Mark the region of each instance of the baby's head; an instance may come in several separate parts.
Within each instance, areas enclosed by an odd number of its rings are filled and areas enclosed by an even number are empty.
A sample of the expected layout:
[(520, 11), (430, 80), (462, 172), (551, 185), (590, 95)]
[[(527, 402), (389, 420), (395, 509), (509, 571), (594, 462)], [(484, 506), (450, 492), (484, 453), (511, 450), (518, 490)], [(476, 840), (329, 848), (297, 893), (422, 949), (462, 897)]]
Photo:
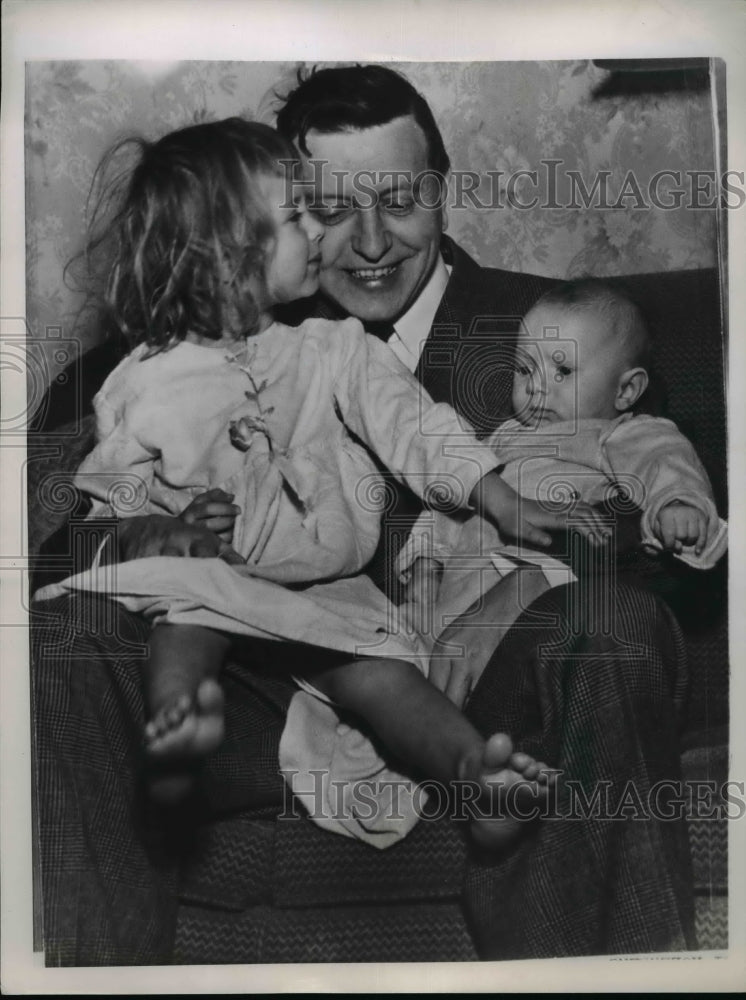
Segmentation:
[[(104, 299), (113, 325), (131, 341), (148, 343), (154, 350), (165, 348), (191, 334), (210, 339), (248, 334), (255, 329), (259, 313), (257, 290), (263, 286), (268, 256), (285, 214), (291, 215), (294, 172), (299, 165), (296, 149), (269, 126), (236, 118), (203, 123), (172, 132), (155, 142), (133, 139), (115, 147), (101, 165), (104, 185), (113, 172), (115, 181), (104, 188), (94, 216), (89, 251), (105, 242), (112, 249), (107, 256), (108, 281)], [(137, 155), (134, 166), (121, 172), (120, 161), (132, 148)]]
[(585, 279), (563, 283), (543, 296), (524, 318), (518, 341), (513, 389), (513, 407), (516, 417), (528, 427), (568, 420), (595, 418), (612, 419), (633, 408), (648, 387), (649, 336), (640, 312), (633, 302), (611, 284), (600, 279)]

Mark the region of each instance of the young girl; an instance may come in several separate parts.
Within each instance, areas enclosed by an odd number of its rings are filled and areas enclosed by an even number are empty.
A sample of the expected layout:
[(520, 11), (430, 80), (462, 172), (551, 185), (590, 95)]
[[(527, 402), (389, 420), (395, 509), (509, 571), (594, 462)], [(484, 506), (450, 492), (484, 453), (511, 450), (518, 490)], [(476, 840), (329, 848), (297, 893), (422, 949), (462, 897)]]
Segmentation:
[[(274, 307), (317, 291), (322, 227), (305, 207), (295, 150), (268, 127), (232, 119), (183, 129), (142, 148), (111, 230), (116, 242), (105, 299), (115, 326), (136, 345), (106, 381), (96, 399), (97, 445), (78, 471), (77, 484), (94, 498), (93, 516), (162, 513), (198, 520), (230, 537), (219, 558), (181, 559), (165, 556), (103, 566), (70, 579), (65, 588), (110, 589), (118, 600), (154, 619), (145, 674), (146, 750), (153, 763), (151, 791), (161, 801), (176, 801), (190, 789), (193, 762), (215, 750), (223, 737), (223, 698), (217, 679), (235, 636), (245, 635), (292, 641), (294, 675), (304, 673), (299, 652), (318, 646), (333, 651), (303, 684), (317, 695), (361, 716), (391, 755), (436, 780), (476, 782), (487, 799), (495, 793), (545, 798), (549, 784), (541, 764), (514, 749), (504, 733), (485, 741), (453, 704), (426, 679), (427, 661), (417, 638), (396, 627), (394, 609), (361, 571), (376, 549), (385, 490), (367, 448), (420, 496), (433, 502), (445, 490), (452, 508), (476, 509), (511, 537), (542, 545), (550, 540), (539, 527), (560, 524), (536, 505), (521, 503), (494, 471), (499, 459), (467, 432), (449, 407), (433, 403), (385, 345), (366, 335), (358, 321), (310, 320), (293, 329), (272, 320)], [(489, 812), (478, 814), (473, 827), (483, 842), (500, 846), (518, 824)]]

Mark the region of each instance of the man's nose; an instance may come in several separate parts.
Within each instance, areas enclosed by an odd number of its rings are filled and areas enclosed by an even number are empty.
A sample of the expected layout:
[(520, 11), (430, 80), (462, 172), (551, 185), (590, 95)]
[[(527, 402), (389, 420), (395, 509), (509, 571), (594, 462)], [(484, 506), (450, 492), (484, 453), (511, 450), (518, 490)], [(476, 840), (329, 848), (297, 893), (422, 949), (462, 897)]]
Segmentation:
[(358, 209), (356, 216), (356, 228), (351, 241), (353, 250), (360, 256), (371, 262), (375, 262), (381, 259), (391, 247), (393, 240), (384, 223), (377, 207)]

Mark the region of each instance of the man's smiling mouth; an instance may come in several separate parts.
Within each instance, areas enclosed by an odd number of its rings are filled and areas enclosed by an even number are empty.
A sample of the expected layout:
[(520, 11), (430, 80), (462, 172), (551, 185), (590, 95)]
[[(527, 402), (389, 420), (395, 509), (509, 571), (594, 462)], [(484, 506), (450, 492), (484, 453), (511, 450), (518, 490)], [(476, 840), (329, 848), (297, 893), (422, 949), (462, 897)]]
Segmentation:
[(400, 264), (396, 264), (377, 268), (369, 268), (349, 269), (348, 273), (357, 280), (367, 282), (374, 282), (379, 281), (393, 274), (398, 268)]

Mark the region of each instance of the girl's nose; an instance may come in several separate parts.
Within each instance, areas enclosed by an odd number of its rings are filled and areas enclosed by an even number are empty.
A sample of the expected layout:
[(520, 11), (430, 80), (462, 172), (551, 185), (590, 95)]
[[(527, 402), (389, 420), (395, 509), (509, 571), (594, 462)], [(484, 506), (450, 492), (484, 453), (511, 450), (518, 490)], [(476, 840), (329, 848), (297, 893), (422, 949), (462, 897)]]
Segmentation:
[(320, 241), (324, 234), (324, 227), (317, 217), (307, 210), (303, 214), (303, 223), (306, 234), (310, 242), (316, 242)]

